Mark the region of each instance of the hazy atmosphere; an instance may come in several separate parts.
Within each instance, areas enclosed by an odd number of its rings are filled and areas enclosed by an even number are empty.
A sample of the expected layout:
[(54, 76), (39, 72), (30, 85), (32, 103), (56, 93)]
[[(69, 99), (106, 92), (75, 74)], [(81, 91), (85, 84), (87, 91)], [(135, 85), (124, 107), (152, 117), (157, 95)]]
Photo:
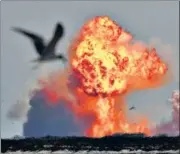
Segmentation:
[[(66, 54), (67, 49), (73, 37), (86, 20), (95, 16), (104, 15), (108, 15), (109, 16), (127, 30), (134, 35), (135, 39), (151, 44), (155, 44), (158, 53), (162, 56), (172, 69), (173, 76), (170, 83), (160, 88), (141, 91), (139, 91), (128, 96), (127, 100), (128, 106), (136, 105), (136, 110), (131, 112), (137, 112), (146, 116), (155, 123), (159, 123), (163, 120), (169, 119), (171, 115), (171, 105), (168, 101), (174, 89), (179, 89), (178, 83), (179, 81), (179, 7), (178, 2), (140, 2), (113, 2), (101, 1), (97, 2), (89, 1), (84, 2), (80, 1), (69, 1), (65, 2), (55, 1), (50, 2), (50, 1), (25, 2), (19, 1), (15, 2), (11, 1), (3, 1), (1, 4), (1, 83), (1, 137), (11, 137), (15, 135), (22, 135), (24, 119), (29, 108), (26, 101), (19, 106), (13, 106), (20, 100), (24, 100), (24, 96), (32, 86), (37, 77), (64, 66), (61, 62), (56, 62), (45, 64), (38, 70), (32, 70), (33, 63), (29, 62), (37, 57), (35, 50), (29, 39), (22, 36), (11, 31), (11, 27), (21, 27), (37, 33), (45, 37), (47, 41), (50, 39), (56, 23), (59, 21), (65, 26), (65, 37), (58, 43), (57, 52)], [(70, 123), (65, 123), (63, 127), (64, 132), (59, 133), (63, 136), (67, 134), (68, 128), (72, 127), (71, 125), (72, 121), (68, 120), (73, 115), (66, 115), (65, 118)], [(18, 115), (8, 116), (7, 112), (13, 108), (14, 110), (21, 111)], [(57, 128), (56, 131), (62, 128)], [(62, 108), (61, 112), (64, 112)], [(54, 127), (60, 127), (59, 125)]]

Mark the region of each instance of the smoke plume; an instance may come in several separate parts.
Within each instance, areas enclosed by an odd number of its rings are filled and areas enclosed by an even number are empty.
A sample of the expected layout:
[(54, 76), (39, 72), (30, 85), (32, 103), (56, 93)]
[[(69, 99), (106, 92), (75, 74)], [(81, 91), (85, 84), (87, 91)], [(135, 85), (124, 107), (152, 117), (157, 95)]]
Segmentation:
[(16, 102), (18, 103), (13, 104), (10, 110), (8, 111), (7, 116), (9, 119), (14, 120), (22, 120), (26, 119), (26, 116), (29, 109), (29, 104), (26, 104), (23, 100), (23, 102), (21, 101)]
[(28, 121), (24, 123), (23, 130), (23, 135), (27, 137), (31, 137), (31, 136), (35, 137), (39, 137), (48, 135), (57, 136), (65, 136), (80, 135), (84, 135), (80, 133), (83, 132), (83, 127), (81, 123), (76, 121), (75, 120), (75, 116), (71, 110), (67, 107), (65, 101), (64, 103), (59, 100), (58, 104), (50, 105), (46, 100), (46, 98), (42, 91), (40, 90), (31, 98), (30, 103), (31, 108), (29, 109), (27, 117), (28, 117)]
[(157, 125), (154, 131), (154, 133), (159, 134), (166, 134), (171, 136), (178, 135), (179, 135), (180, 131), (179, 133), (179, 109), (180, 105), (179, 96), (179, 90), (175, 90), (172, 94), (171, 99), (169, 99), (169, 100), (172, 105), (172, 111), (171, 120), (169, 121), (163, 122)]

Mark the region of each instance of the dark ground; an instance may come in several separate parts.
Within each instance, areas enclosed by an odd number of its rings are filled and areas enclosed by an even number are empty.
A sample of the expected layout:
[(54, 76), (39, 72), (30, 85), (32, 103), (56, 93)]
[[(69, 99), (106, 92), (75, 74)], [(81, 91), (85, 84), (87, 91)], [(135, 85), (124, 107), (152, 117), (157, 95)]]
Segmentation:
[(129, 150), (141, 150), (145, 151), (160, 150), (179, 150), (180, 148), (180, 136), (174, 137), (161, 136), (153, 137), (134, 136), (128, 135), (123, 135), (119, 136), (115, 136), (99, 138), (76, 137), (62, 137), (64, 138), (57, 137), (53, 137), (49, 136), (41, 138), (36, 138), (14, 139), (2, 139), (1, 142), (1, 149), (2, 153), (4, 153), (8, 151), (19, 151), (17, 150), (26, 151), (34, 151), (49, 150), (53, 152), (53, 151), (62, 150), (73, 150), (71, 151), (88, 150), (86, 151), (96, 150), (103, 151), (101, 150), (107, 151), (111, 150), (112, 151), (119, 151), (124, 149)]

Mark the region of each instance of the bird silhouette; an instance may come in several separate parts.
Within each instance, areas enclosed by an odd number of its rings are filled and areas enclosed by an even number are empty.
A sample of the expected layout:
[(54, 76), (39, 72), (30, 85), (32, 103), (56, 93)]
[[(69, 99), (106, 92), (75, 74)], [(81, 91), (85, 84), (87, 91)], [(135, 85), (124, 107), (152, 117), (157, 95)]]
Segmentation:
[(128, 109), (131, 110), (135, 109), (135, 107), (133, 106), (130, 108)]
[(57, 60), (59, 59), (63, 61), (64, 62), (68, 61), (67, 60), (62, 54), (57, 55), (55, 52), (55, 49), (58, 42), (62, 37), (64, 34), (64, 29), (62, 25), (63, 24), (57, 23), (55, 28), (54, 33), (50, 41), (46, 44), (44, 42), (44, 38), (38, 35), (28, 31), (22, 28), (19, 28), (13, 27), (12, 30), (21, 34), (22, 34), (27, 37), (30, 38), (33, 43), (37, 53), (38, 53), (39, 57), (36, 59), (31, 61), (34, 62), (42, 62), (46, 61)]

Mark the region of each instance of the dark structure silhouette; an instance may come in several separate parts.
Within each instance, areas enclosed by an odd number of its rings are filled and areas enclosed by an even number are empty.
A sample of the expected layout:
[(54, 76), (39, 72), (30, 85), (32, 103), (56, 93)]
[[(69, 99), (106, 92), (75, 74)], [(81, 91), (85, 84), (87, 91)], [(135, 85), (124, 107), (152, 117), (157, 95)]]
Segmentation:
[(57, 55), (56, 53), (55, 55), (55, 48), (58, 42), (62, 37), (64, 34), (64, 29), (62, 25), (63, 24), (57, 23), (56, 26), (54, 33), (51, 40), (46, 44), (44, 43), (44, 39), (40, 36), (38, 35), (21, 28), (12, 28), (12, 30), (19, 33), (24, 35), (32, 40), (36, 50), (39, 56), (36, 60), (33, 60), (33, 62), (39, 62), (46, 61), (55, 60), (59, 59), (63, 61), (64, 62), (68, 60), (61, 54)]

